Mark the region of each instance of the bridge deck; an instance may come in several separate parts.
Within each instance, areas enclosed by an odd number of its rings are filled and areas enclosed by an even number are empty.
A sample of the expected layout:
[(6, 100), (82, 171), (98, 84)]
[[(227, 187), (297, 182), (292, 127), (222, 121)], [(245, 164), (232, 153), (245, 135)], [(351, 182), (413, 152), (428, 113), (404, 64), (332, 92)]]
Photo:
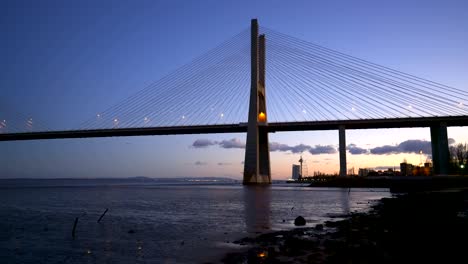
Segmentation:
[[(38, 132), (10, 133), (0, 134), (0, 141), (36, 140), (41, 139), (56, 139), (79, 138), (107, 137), (130, 136), (161, 135), (199, 134), (222, 133), (234, 133), (247, 132), (247, 126), (245, 122), (240, 124), (208, 125), (192, 126), (133, 128), (96, 129), (92, 130), (76, 130), (54, 131)], [(369, 129), (392, 128), (428, 127), (438, 125), (443, 122), (448, 126), (468, 126), (468, 116), (451, 116), (447, 117), (430, 117), (408, 118), (347, 120), (325, 121), (291, 122), (268, 123), (268, 132), (303, 131), (326, 130), (336, 130), (343, 125), (348, 129)]]

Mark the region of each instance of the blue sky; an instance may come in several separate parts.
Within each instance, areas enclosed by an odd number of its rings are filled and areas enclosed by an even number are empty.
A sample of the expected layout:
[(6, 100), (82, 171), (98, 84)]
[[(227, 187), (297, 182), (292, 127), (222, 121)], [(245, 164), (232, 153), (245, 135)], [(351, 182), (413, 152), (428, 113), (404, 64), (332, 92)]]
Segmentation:
[[(252, 18), (259, 18), (260, 25), (364, 59), (468, 91), (468, 50), (465, 45), (468, 41), (466, 12), (468, 5), (465, 1), (362, 1), (1, 1), (0, 6), (0, 30), (2, 37), (0, 44), (0, 101), (2, 105), (43, 121), (53, 128), (73, 128), (105, 109), (126, 98), (248, 27)], [(245, 142), (245, 135), (239, 134), (172, 136), (40, 141), (0, 143), (0, 177), (122, 177), (139, 175), (157, 177), (194, 176), (227, 176), (239, 178), (242, 171), (243, 149), (214, 147), (200, 148), (191, 147), (194, 141), (201, 138), (219, 142), (236, 138)], [(347, 142), (368, 149), (386, 145), (397, 145), (407, 140), (429, 140), (429, 129), (396, 129), (371, 131), (347, 131)], [(270, 136), (271, 141), (291, 145), (338, 145), (337, 131), (278, 133)], [(421, 156), (407, 153), (386, 155), (348, 155), (348, 167), (395, 166), (404, 158), (417, 164)], [(273, 178), (289, 178), (291, 164), (299, 159), (299, 153), (283, 152), (272, 152)], [(310, 171), (319, 170), (329, 172), (338, 171), (338, 154), (313, 155), (304, 153)], [(448, 135), (458, 142), (468, 142), (466, 128), (451, 128)]]

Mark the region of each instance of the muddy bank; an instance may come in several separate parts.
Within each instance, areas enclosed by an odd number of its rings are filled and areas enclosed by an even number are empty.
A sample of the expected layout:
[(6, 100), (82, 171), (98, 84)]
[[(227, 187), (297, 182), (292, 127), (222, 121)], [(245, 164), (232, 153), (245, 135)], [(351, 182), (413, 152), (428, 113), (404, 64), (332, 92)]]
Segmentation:
[(290, 231), (283, 231), (265, 234), (255, 238), (245, 238), (233, 243), (251, 246), (247, 251), (227, 254), (222, 260), (223, 263), (407, 263), (411, 262), (420, 263), (426, 262), (437, 263), (468, 263), (468, 252), (465, 252), (468, 244), (468, 191), (459, 191), (420, 192), (401, 195), (396, 198), (385, 198), (375, 205), (369, 213), (359, 213), (351, 214), (347, 219), (339, 221), (330, 221), (312, 228), (300, 228)]

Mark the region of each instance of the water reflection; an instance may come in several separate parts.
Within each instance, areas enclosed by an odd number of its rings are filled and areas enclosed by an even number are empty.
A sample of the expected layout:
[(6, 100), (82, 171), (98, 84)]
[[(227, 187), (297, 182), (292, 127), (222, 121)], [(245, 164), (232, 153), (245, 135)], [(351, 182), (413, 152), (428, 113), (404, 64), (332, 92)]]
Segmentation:
[(244, 186), (243, 191), (244, 192), (243, 196), (244, 200), (245, 216), (246, 229), (248, 233), (260, 232), (267, 230), (271, 228), (270, 218), (271, 218), (271, 186)]
[(346, 215), (350, 213), (350, 207), (351, 189), (349, 188), (340, 188), (339, 193), (340, 191), (340, 198), (342, 213)]

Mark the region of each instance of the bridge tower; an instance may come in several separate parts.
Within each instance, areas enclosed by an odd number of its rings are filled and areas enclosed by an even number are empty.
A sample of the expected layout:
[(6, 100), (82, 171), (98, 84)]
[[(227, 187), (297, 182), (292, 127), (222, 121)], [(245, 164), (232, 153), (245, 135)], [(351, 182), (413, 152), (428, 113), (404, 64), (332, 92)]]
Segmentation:
[(433, 165), (433, 171), (434, 175), (448, 175), (449, 171), (449, 148), (447, 130), (447, 124), (443, 122), (435, 125), (430, 126), (431, 140), (432, 153)]
[(244, 168), (243, 184), (271, 184), (270, 160), (269, 151), (269, 142), (268, 138), (266, 101), (265, 84), (265, 35), (258, 35), (258, 24), (257, 19), (252, 19), (251, 24), (251, 84), (248, 123)]

